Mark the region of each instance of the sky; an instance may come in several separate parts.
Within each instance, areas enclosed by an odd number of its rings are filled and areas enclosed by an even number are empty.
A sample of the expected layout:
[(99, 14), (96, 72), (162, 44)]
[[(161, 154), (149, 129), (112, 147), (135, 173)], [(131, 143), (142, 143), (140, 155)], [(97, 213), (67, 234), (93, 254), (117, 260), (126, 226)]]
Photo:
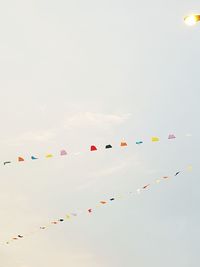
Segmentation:
[[(0, 267), (50, 267), (59, 266), (82, 267), (147, 267), (196, 267), (200, 261), (199, 250), (199, 241), (200, 237), (198, 204), (200, 200), (198, 160), (200, 128), (198, 124), (199, 104), (199, 59), (200, 25), (188, 28), (183, 22), (183, 17), (188, 14), (199, 11), (199, 1), (195, 0), (142, 1), (118, 0), (85, 1), (43, 0), (10, 0), (0, 3), (0, 114), (1, 120), (0, 143), (0, 173)], [(83, 214), (72, 220), (35, 234), (7, 246), (3, 243), (17, 234), (25, 234), (71, 211), (85, 210), (96, 205), (99, 200), (126, 193), (153, 181), (163, 175), (172, 175), (180, 170), (180, 175), (151, 189), (140, 195), (125, 198), (97, 210), (91, 215)], [(66, 149), (69, 155), (62, 158), (58, 156), (61, 149)], [(160, 137), (160, 143), (152, 143), (150, 139), (154, 135)], [(171, 142), (167, 139), (168, 133), (174, 133), (177, 138)], [(127, 148), (123, 149), (119, 146), (122, 139), (129, 143)], [(94, 153), (89, 152), (90, 145), (96, 145), (99, 149)], [(23, 163), (17, 163), (17, 156), (22, 156), (27, 160)], [(105, 144), (113, 144), (113, 149), (109, 151), (104, 150)], [(29, 160), (31, 155), (36, 155), (41, 159), (33, 162)], [(143, 146), (135, 146), (135, 140), (144, 140)], [(45, 159), (46, 153), (52, 153), (56, 158)], [(12, 160), (12, 165), (2, 166), (5, 160)], [(188, 165), (194, 166), (192, 172), (185, 171)], [(75, 156), (76, 151), (82, 153)]]

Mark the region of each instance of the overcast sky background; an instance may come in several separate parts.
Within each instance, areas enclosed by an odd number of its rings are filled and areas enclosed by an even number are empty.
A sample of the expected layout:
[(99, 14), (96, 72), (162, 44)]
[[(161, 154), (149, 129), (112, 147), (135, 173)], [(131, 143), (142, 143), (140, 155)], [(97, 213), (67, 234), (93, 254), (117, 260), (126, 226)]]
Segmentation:
[[(0, 190), (0, 241), (2, 242), (17, 234), (24, 234), (49, 221), (58, 218), (67, 212), (90, 208), (100, 200), (133, 190), (164, 175), (173, 175), (176, 171), (183, 170), (181, 174), (174, 179), (154, 187), (140, 196), (127, 198), (98, 210), (92, 215), (83, 215), (68, 223), (64, 223), (6, 246), (0, 246), (0, 267), (50, 267), (59, 266), (82, 267), (147, 267), (197, 267), (200, 261), (199, 252), (200, 224), (199, 205), (199, 140), (200, 130), (198, 118), (199, 112), (199, 77), (200, 25), (189, 28), (184, 25), (182, 17), (193, 11), (199, 11), (199, 1), (192, 0), (144, 1), (116, 0), (86, 1), (42, 0), (10, 0), (0, 3), (0, 112), (1, 120), (0, 143), (0, 162), (7, 160), (16, 161), (11, 166), (1, 167)], [(44, 159), (45, 153), (52, 153), (56, 156), (64, 147), (70, 154), (65, 158)], [(24, 156), (27, 160), (32, 154), (42, 158), (36, 162), (17, 163), (17, 156)], [(100, 149), (95, 153), (87, 153), (91, 143)], [(129, 146), (125, 149), (120, 149), (119, 144), (124, 137)], [(150, 142), (151, 135), (158, 135), (161, 140), (155, 144)], [(169, 133), (176, 133), (177, 139), (170, 142), (167, 138)], [(134, 144), (137, 139), (144, 139), (144, 144), (139, 147)], [(105, 151), (104, 146), (109, 143), (113, 145), (113, 150)], [(192, 165), (194, 170), (190, 173), (185, 171), (188, 165)], [(78, 156), (69, 156), (77, 151), (86, 152)]]

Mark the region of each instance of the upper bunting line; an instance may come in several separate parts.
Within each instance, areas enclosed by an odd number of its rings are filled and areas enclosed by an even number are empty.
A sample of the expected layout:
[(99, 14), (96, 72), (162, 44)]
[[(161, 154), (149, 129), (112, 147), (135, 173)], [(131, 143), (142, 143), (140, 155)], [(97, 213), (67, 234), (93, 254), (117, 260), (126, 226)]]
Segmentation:
[[(128, 196), (137, 195), (139, 195), (147, 190), (151, 189), (154, 185), (160, 184), (161, 182), (169, 180), (174, 177), (178, 176), (180, 173), (184, 173), (186, 171), (184, 170), (177, 170), (173, 175), (169, 176), (162, 176), (153, 180), (151, 183), (147, 183), (133, 191), (130, 191), (126, 193), (120, 195), (112, 196), (106, 199), (102, 199), (93, 207), (91, 206), (85, 209), (80, 210), (75, 212), (69, 212), (65, 214), (65, 215), (54, 220), (50, 220), (47, 224), (43, 225), (42, 225), (36, 229), (24, 235), (25, 234), (18, 234), (14, 236), (7, 241), (0, 244), (4, 245), (8, 245), (15, 241), (23, 239), (41, 231), (42, 230), (46, 230), (55, 225), (57, 225), (63, 222), (66, 222), (73, 218), (75, 218), (82, 214), (90, 214), (90, 215), (94, 212), (100, 207), (105, 205), (110, 204), (114, 201), (120, 200)], [(193, 166), (189, 165), (186, 170), (188, 171), (192, 171), (192, 167)]]
[[(27, 159), (23, 156), (21, 155), (17, 157), (17, 162), (21, 162), (21, 163), (26, 161)], [(59, 156), (64, 156), (68, 155), (68, 152), (64, 149), (63, 149), (59, 151)], [(33, 161), (35, 161), (41, 159), (41, 158), (36, 155), (31, 155), (29, 159)], [(98, 150), (98, 147), (95, 145), (91, 145), (89, 149), (89, 151), (93, 152)], [(150, 140), (153, 142), (159, 142), (160, 140), (160, 138), (156, 136), (152, 136)], [(124, 140), (118, 145), (121, 147), (127, 147), (128, 145), (128, 143)], [(7, 160), (3, 162), (3, 165), (6, 166), (11, 164), (14, 163), (14, 162), (10, 160)], [(168, 140), (173, 140), (177, 137), (173, 134), (169, 134), (168, 136)], [(54, 155), (50, 153), (49, 153), (45, 155), (44, 158), (49, 159), (54, 157)], [(134, 142), (137, 145), (141, 145), (145, 142), (142, 140), (138, 140)], [(105, 149), (111, 149), (114, 147), (110, 144), (106, 144), (108, 145), (105, 145)], [(79, 152), (75, 153), (69, 153), (72, 155), (78, 155), (84, 153), (82, 152)]]

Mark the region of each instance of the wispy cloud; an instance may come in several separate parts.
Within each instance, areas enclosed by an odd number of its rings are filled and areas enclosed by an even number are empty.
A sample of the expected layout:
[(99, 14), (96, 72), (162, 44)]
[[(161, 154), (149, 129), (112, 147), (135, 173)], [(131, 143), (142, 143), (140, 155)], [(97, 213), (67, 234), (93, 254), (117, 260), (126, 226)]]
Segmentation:
[(48, 141), (54, 138), (55, 136), (56, 138), (56, 131), (52, 130), (45, 130), (43, 131), (31, 132), (27, 132), (23, 134), (19, 137), (19, 140), (24, 141), (40, 141), (38, 142)]
[(8, 144), (12, 146), (16, 146), (20, 145), (24, 143), (29, 143), (34, 142), (41, 143), (53, 141), (65, 132), (70, 129), (71, 131), (79, 129), (80, 131), (86, 129), (90, 128), (96, 129), (107, 130), (124, 123), (130, 118), (131, 114), (108, 114), (104, 113), (86, 112), (77, 112), (73, 113), (68, 113), (57, 122), (57, 125), (52, 128), (46, 129), (30, 130), (26, 132), (22, 133), (11, 140), (3, 140), (3, 144)]
[(23, 144), (32, 143), (42, 143), (47, 142), (53, 140), (55, 137), (56, 139), (56, 131), (50, 129), (48, 130), (32, 131), (28, 131), (21, 134), (13, 138), (11, 138), (1, 139), (1, 143), (4, 145), (11, 146), (19, 146)]
[(132, 114), (120, 114), (122, 115), (100, 113), (88, 112), (78, 112), (80, 113), (76, 113), (66, 116), (64, 126), (65, 128), (80, 127), (78, 128), (91, 126), (100, 127), (105, 127), (110, 126), (123, 124), (124, 122), (128, 120), (131, 115)]

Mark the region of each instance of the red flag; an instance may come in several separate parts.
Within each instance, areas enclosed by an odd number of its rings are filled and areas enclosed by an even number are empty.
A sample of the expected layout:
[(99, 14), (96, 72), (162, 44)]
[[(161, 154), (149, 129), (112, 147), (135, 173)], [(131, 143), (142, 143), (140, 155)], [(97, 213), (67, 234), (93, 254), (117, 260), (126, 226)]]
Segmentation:
[(90, 149), (90, 151), (96, 151), (97, 150), (96, 146), (92, 145)]

